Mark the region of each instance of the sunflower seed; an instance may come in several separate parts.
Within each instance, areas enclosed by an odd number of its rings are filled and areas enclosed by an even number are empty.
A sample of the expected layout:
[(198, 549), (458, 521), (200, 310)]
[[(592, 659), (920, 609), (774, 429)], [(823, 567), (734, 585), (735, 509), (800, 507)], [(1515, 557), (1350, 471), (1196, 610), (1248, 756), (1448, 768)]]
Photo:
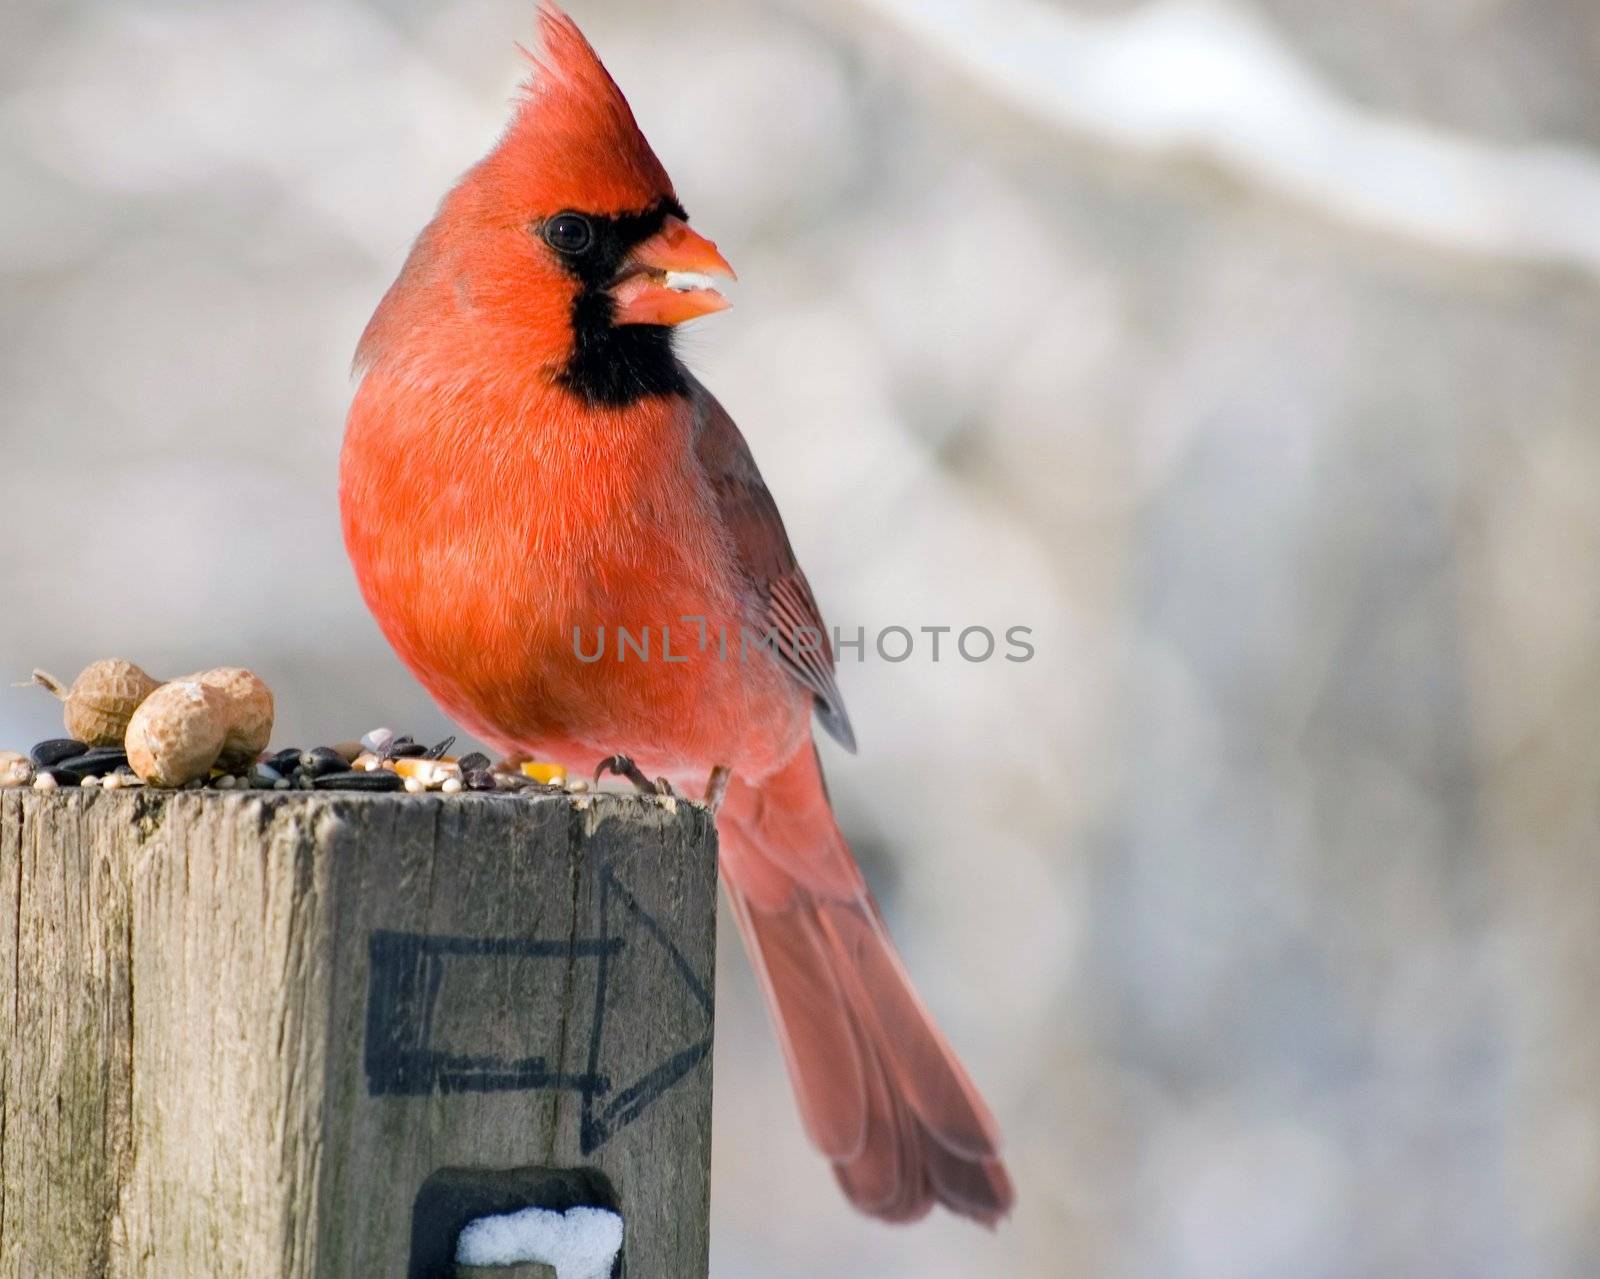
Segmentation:
[(361, 737), (361, 745), (367, 751), (382, 755), (391, 747), (395, 740), (395, 734), (391, 728), (377, 728)]
[(395, 773), (383, 770), (373, 772), (355, 771), (322, 775), (313, 782), (315, 788), (321, 790), (398, 791), (404, 789), (405, 780)]
[(313, 778), (348, 771), (349, 763), (333, 749), (326, 747), (318, 747), (300, 754), (299, 761), (300, 768), (310, 774)]
[(81, 754), (63, 762), (76, 766), (84, 762), (97, 763), (107, 762), (112, 769), (128, 762), (126, 747), (119, 745), (108, 745), (90, 748)]
[(30, 759), (37, 768), (48, 768), (63, 760), (81, 756), (90, 749), (86, 743), (72, 739), (49, 739), (38, 743), (30, 750)]
[(101, 747), (87, 750), (82, 754), (61, 760), (50, 766), (54, 771), (72, 774), (79, 782), (112, 772), (128, 763), (126, 751), (120, 747)]

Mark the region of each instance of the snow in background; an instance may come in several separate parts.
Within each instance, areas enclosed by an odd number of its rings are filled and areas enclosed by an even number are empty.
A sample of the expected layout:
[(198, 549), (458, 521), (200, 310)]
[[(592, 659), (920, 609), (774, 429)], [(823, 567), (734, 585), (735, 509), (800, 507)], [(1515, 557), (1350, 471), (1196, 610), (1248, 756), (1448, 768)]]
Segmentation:
[[(1600, 1273), (1600, 503), (1599, 29), (1590, 0), (573, 0), (695, 214), (741, 272), (735, 310), (691, 334), (689, 358), (746, 429), (829, 618), (847, 626), (1033, 626), (1033, 663), (848, 662), (840, 675), (863, 753), (827, 756), (833, 792), (923, 991), (1000, 1112), (1021, 1197), (1014, 1220), (992, 1235), (942, 1217), (899, 1231), (852, 1217), (799, 1131), (778, 1054), (731, 928), (720, 957), (713, 1229), (716, 1279), (950, 1279), (985, 1274), (1106, 1279), (1530, 1279)], [(245, 661), (278, 691), (281, 742), (333, 739), (386, 722), (427, 737), (450, 730), (389, 654), (358, 600), (338, 539), (334, 473), (355, 338), (442, 191), (498, 133), (531, 27), (533, 0), (10, 0), (0, 18), (0, 680), (120, 653), (165, 674)], [(27, 744), (59, 723), (41, 694), (0, 687), (0, 744)]]

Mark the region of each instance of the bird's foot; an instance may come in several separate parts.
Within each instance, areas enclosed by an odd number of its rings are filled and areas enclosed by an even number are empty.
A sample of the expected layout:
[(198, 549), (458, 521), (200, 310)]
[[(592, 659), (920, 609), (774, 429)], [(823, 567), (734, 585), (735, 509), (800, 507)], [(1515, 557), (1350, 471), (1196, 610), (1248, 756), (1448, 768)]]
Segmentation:
[(632, 759), (624, 755), (616, 754), (600, 761), (595, 770), (594, 779), (597, 784), (607, 773), (623, 777), (632, 782), (636, 789), (643, 794), (676, 798), (676, 793), (667, 779), (661, 777), (652, 782), (638, 767)]
[(714, 815), (720, 810), (731, 776), (731, 769), (726, 766), (718, 765), (712, 769), (706, 785), (705, 802)]

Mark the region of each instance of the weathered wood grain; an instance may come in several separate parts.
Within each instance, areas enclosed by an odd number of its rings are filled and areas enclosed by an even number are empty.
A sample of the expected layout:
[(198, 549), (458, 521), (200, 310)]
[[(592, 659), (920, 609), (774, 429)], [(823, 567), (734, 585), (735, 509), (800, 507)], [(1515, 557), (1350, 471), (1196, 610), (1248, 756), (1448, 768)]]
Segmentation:
[(602, 1202), (623, 1212), (627, 1274), (689, 1278), (706, 1272), (716, 854), (711, 820), (699, 807), (625, 796), (541, 797), (0, 791), (0, 1275), (345, 1279), (350, 1276), (454, 1276), (453, 1240), (464, 1216), (525, 1206)]

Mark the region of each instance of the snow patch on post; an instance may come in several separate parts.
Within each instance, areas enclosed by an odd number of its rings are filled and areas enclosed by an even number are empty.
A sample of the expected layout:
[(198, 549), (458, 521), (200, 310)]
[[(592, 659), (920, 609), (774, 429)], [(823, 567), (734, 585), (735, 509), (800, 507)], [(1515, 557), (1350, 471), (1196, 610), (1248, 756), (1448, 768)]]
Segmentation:
[(575, 1207), (563, 1213), (539, 1208), (529, 1208), (508, 1214), (483, 1217), (468, 1223), (458, 1238), (456, 1259), (459, 1264), (475, 1266), (510, 1266), (533, 1261), (554, 1266), (558, 1279), (610, 1279), (623, 1239), (623, 1221), (617, 1213), (592, 1207)]

